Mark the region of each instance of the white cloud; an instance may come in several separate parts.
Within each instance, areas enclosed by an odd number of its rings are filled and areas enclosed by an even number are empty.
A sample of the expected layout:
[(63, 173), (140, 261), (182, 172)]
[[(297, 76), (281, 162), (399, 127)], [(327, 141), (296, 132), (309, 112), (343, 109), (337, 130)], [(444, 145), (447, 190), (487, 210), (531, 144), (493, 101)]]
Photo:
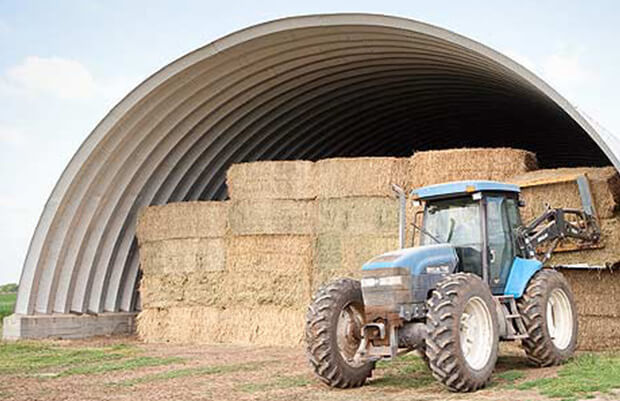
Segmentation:
[(81, 99), (93, 96), (97, 89), (96, 83), (87, 68), (77, 61), (58, 57), (44, 58), (36, 56), (29, 56), (20, 64), (9, 69), (6, 74), (6, 79), (11, 86), (38, 94), (50, 94), (63, 99)]
[(584, 64), (582, 58), (583, 51), (576, 49), (566, 49), (554, 53), (547, 57), (542, 64), (542, 70), (545, 78), (562, 89), (570, 89), (582, 86), (590, 82), (595, 76)]
[(24, 133), (17, 129), (8, 126), (0, 125), (0, 143), (19, 146), (25, 144), (26, 140)]

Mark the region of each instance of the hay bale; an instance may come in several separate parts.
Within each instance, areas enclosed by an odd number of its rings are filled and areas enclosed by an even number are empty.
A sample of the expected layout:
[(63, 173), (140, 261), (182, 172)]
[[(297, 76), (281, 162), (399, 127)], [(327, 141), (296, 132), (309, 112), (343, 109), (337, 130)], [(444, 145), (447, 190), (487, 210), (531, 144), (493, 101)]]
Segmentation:
[(310, 299), (310, 295), (315, 238), (311, 236), (297, 235), (263, 235), (259, 236), (238, 236), (230, 238), (228, 245), (228, 273), (224, 280), (222, 297), (227, 304), (238, 306), (273, 305), (299, 308), (301, 311), (306, 307)]
[(318, 233), (322, 234), (331, 233), (338, 233), (350, 235), (372, 233), (378, 235), (387, 235), (397, 233), (398, 225), (399, 204), (397, 199), (385, 197), (357, 197), (355, 198), (342, 198), (322, 199), (318, 201)]
[(363, 158), (339, 158), (319, 160), (316, 164), (316, 173), (318, 181), (318, 197), (323, 199), (362, 196), (366, 197), (373, 196), (393, 196), (392, 183), (404, 187), (407, 182), (407, 173), (408, 159), (389, 157), (365, 157)]
[(453, 181), (466, 180), (492, 180), (503, 181), (509, 178), (538, 168), (535, 154), (524, 150), (507, 148), (468, 148), (433, 151), (417, 152), (411, 157), (408, 172), (409, 188), (413, 188)]
[(317, 194), (316, 181), (314, 175), (314, 163), (310, 161), (260, 161), (248, 163), (234, 164), (227, 170), (227, 182), (229, 197), (234, 200), (277, 199), (315, 199)]
[(558, 266), (576, 264), (581, 264), (586, 263), (592, 266), (599, 266), (614, 265), (620, 263), (620, 254), (617, 249), (620, 249), (620, 217), (616, 218), (601, 220), (601, 242), (604, 246), (601, 248), (567, 252), (554, 252), (548, 264)]
[(283, 308), (262, 306), (255, 308), (231, 308), (225, 309), (210, 307), (178, 307), (167, 309), (145, 309), (139, 315), (137, 321), (137, 332), (141, 339), (147, 342), (162, 342), (203, 344), (208, 343), (223, 343), (244, 345), (248, 344), (259, 345), (288, 346), (298, 346), (302, 342), (304, 323), (304, 316), (300, 311)]
[(317, 213), (317, 207), (315, 201), (301, 200), (241, 200), (232, 202), (229, 215), (229, 221), (231, 232), (235, 235), (280, 234), (313, 234), (315, 230)]
[(615, 317), (620, 318), (620, 270), (610, 270), (561, 269), (561, 273), (566, 277), (570, 284), (574, 294), (578, 312), (581, 315)]
[(216, 305), (221, 302), (222, 294), (222, 287), (225, 275), (225, 272), (217, 271), (199, 271), (188, 273), (179, 273), (155, 275), (144, 275), (141, 280), (140, 287), (141, 300), (143, 308), (167, 308), (175, 306), (188, 305)]
[(212, 238), (225, 236), (227, 231), (228, 202), (208, 201), (206, 202), (188, 202), (172, 203), (160, 206), (150, 206), (142, 209), (139, 214), (136, 234), (140, 244), (168, 239), (181, 238)]
[(222, 271), (225, 269), (226, 253), (226, 244), (224, 238), (188, 238), (186, 239), (174, 239), (143, 243), (140, 247), (140, 265), (142, 270), (145, 275), (154, 275), (178, 273), (198, 271)]
[(620, 319), (616, 317), (607, 317), (583, 315), (579, 315), (579, 324), (578, 349), (582, 350), (599, 351), (605, 351), (620, 348)]
[[(613, 217), (620, 203), (620, 176), (614, 167), (605, 167), (603, 168), (569, 168), (549, 169), (534, 171), (511, 178), (509, 181), (519, 185), (535, 181), (543, 182), (552, 179), (569, 178), (583, 173), (588, 177), (593, 199), (599, 218), (605, 219)], [(526, 221), (538, 216), (544, 212), (546, 202), (553, 208), (583, 208), (576, 181), (560, 183), (522, 187), (522, 197), (526, 202), (526, 206), (522, 210), (522, 215)]]
[(313, 288), (313, 292), (323, 284), (337, 278), (344, 277), (361, 278), (362, 265), (375, 256), (398, 248), (398, 235), (387, 235), (379, 236), (371, 234), (357, 235), (326, 234), (317, 236)]

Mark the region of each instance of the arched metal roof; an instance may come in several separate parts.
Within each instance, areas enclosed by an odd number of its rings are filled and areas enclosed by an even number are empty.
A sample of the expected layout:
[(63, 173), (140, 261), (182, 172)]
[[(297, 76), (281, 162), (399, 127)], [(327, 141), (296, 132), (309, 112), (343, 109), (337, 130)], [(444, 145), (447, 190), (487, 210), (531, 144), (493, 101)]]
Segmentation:
[(171, 63), (147, 79), (111, 110), (83, 143), (63, 173), (49, 199), (34, 233), (23, 269), (16, 308), (17, 314), (34, 314), (133, 311), (138, 263), (134, 234), (137, 211), (145, 205), (197, 199), (225, 199), (225, 171), (232, 162), (262, 159), (316, 159), (334, 156), (409, 155), (415, 150), (467, 146), (510, 146), (535, 150), (544, 166), (602, 165), (612, 163), (619, 168), (620, 147), (615, 139), (600, 132), (546, 83), (508, 58), (476, 42), (443, 29), (407, 19), (379, 15), (345, 14), (295, 17), (265, 23), (228, 35)]

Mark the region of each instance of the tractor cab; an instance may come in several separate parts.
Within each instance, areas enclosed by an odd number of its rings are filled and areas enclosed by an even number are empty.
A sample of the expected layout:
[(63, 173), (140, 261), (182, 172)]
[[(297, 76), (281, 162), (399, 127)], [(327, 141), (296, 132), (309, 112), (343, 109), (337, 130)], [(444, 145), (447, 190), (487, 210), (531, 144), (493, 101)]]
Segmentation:
[[(466, 272), (476, 274), (489, 284), (493, 294), (503, 294), (511, 267), (519, 252), (516, 237), (516, 229), (522, 225), (519, 210), (519, 186), (489, 181), (462, 181), (424, 187), (411, 192), (412, 198), (417, 205), (424, 203), (424, 209), (414, 216), (414, 235), (411, 242), (415, 241), (416, 229), (420, 232), (419, 245), (424, 246), (441, 243), (451, 244), (455, 249), (458, 259), (457, 272)], [(422, 217), (421, 225), (417, 224)]]

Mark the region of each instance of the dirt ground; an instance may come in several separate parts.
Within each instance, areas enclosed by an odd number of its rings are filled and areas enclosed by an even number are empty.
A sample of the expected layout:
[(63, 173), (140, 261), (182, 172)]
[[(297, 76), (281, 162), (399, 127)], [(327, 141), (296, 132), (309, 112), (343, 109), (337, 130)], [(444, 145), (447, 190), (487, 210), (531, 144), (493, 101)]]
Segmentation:
[[(487, 389), (471, 394), (454, 394), (439, 386), (425, 369), (411, 369), (405, 364), (382, 363), (375, 371), (372, 379), (362, 388), (347, 390), (330, 389), (314, 378), (301, 348), (252, 347), (248, 346), (144, 344), (132, 337), (118, 337), (76, 341), (54, 341), (52, 345), (64, 347), (106, 347), (123, 344), (135, 349), (140, 355), (159, 358), (176, 357), (175, 362), (159, 366), (149, 366), (55, 377), (51, 374), (27, 373), (4, 375), (0, 385), (0, 400), (153, 400), (322, 400), (462, 400), (483, 401), (548, 400), (535, 390), (516, 390), (512, 384), (511, 373), (517, 371), (519, 381), (556, 375), (557, 368), (536, 369), (528, 365), (520, 349), (514, 345), (502, 346), (494, 378)], [(620, 398), (620, 392), (599, 397), (600, 401)], [(409, 362), (422, 363), (416, 357), (410, 357)]]

